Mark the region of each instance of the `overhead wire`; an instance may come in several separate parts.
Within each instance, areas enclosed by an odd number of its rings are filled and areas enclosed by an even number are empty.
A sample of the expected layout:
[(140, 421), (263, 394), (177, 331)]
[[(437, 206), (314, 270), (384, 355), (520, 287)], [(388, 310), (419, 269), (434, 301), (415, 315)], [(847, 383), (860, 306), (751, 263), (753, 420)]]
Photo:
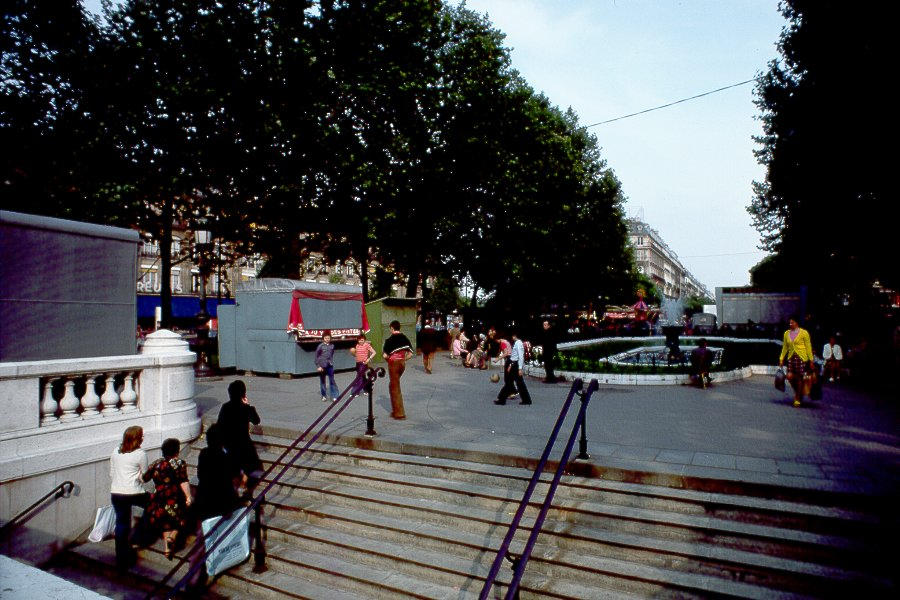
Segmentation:
[(611, 119), (606, 120), (584, 126), (586, 128), (593, 127), (625, 119), (665, 108), (695, 99), (699, 98), (757, 81), (761, 77), (757, 77), (733, 84), (685, 98), (661, 105)]

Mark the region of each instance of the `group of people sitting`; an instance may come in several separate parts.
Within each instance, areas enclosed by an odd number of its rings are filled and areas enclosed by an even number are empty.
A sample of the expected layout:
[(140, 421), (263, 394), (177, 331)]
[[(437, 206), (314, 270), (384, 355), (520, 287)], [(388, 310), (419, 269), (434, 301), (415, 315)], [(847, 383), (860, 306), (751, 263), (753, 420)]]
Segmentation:
[(451, 344), (451, 356), (455, 359), (459, 359), (464, 367), (484, 370), (488, 368), (491, 360), (502, 361), (504, 349), (504, 345), (509, 346), (509, 342), (499, 337), (495, 328), (490, 326), (487, 334), (476, 334), (471, 338), (467, 337), (465, 329), (460, 330), (458, 335), (453, 337)]
[[(197, 468), (197, 487), (193, 490), (189, 482), (186, 463), (180, 456), (180, 441), (174, 438), (166, 439), (161, 445), (162, 457), (148, 465), (147, 453), (142, 449), (143, 431), (138, 425), (126, 428), (121, 445), (113, 452), (110, 460), (111, 498), (116, 517), (115, 538), (117, 568), (128, 570), (137, 560), (132, 544), (146, 547), (162, 536), (165, 544), (165, 556), (170, 559), (183, 544), (188, 534), (198, 532), (198, 524), (208, 518), (228, 515), (250, 496), (262, 475), (261, 462), (250, 438), (249, 425), (260, 423), (259, 415), (247, 398), (245, 382), (237, 379), (228, 386), (229, 400), (221, 408), (217, 422), (208, 428), (206, 434), (207, 447), (199, 453)], [(143, 514), (132, 536), (132, 506), (144, 507)], [(148, 494), (143, 485), (151, 481), (155, 484), (153, 492)]]

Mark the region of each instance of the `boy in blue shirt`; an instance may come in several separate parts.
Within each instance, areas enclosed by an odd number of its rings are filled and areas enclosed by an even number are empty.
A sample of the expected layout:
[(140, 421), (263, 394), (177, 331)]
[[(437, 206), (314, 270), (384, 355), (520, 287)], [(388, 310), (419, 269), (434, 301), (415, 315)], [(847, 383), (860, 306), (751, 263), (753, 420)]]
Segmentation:
[(333, 360), (335, 347), (331, 342), (331, 334), (330, 330), (326, 330), (323, 335), (323, 341), (316, 347), (315, 362), (320, 379), (320, 389), (323, 402), (328, 402), (328, 397), (326, 392), (325, 379), (327, 374), (329, 380), (332, 399), (335, 402), (340, 393), (334, 378), (334, 371)]

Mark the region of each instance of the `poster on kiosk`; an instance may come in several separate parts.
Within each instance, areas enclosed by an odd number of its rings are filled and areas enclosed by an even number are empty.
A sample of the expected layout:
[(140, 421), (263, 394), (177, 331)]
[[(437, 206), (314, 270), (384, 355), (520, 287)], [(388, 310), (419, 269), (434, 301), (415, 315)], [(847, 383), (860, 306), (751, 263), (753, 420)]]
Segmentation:
[(235, 293), (235, 306), (219, 306), (219, 363), (221, 367), (233, 367), (240, 370), (262, 373), (300, 375), (315, 373), (315, 350), (326, 330), (330, 330), (336, 349), (334, 361), (336, 370), (355, 368), (355, 360), (349, 352), (340, 350), (354, 346), (358, 335), (369, 328), (361, 292), (356, 288), (335, 284), (326, 284), (285, 279), (264, 278), (240, 284)]

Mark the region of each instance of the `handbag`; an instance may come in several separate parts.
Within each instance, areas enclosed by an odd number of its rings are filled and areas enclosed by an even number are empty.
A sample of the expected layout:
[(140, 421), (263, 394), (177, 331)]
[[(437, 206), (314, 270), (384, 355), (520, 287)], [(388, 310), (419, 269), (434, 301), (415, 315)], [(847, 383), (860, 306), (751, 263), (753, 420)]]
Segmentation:
[(784, 392), (786, 387), (785, 384), (785, 374), (782, 368), (778, 368), (775, 373), (774, 385), (777, 390)]
[(115, 532), (116, 517), (114, 509), (112, 505), (98, 507), (95, 519), (94, 526), (87, 539), (92, 542), (100, 542), (109, 537), (113, 536)]
[(224, 519), (224, 521), (211, 536), (205, 538), (205, 544), (207, 551), (205, 559), (207, 574), (212, 577), (240, 563), (248, 558), (250, 553), (250, 546), (249, 529), (250, 517), (249, 513), (244, 514), (236, 526), (227, 534), (225, 539), (210, 553), (208, 549), (219, 539), (232, 523), (240, 517), (243, 511), (239, 508), (230, 517), (213, 517), (202, 521), (202, 529), (204, 536), (208, 536), (209, 533), (220, 519)]
[(808, 394), (811, 400), (821, 400), (822, 396), (822, 379), (818, 372), (818, 368), (816, 368), (810, 375)]

